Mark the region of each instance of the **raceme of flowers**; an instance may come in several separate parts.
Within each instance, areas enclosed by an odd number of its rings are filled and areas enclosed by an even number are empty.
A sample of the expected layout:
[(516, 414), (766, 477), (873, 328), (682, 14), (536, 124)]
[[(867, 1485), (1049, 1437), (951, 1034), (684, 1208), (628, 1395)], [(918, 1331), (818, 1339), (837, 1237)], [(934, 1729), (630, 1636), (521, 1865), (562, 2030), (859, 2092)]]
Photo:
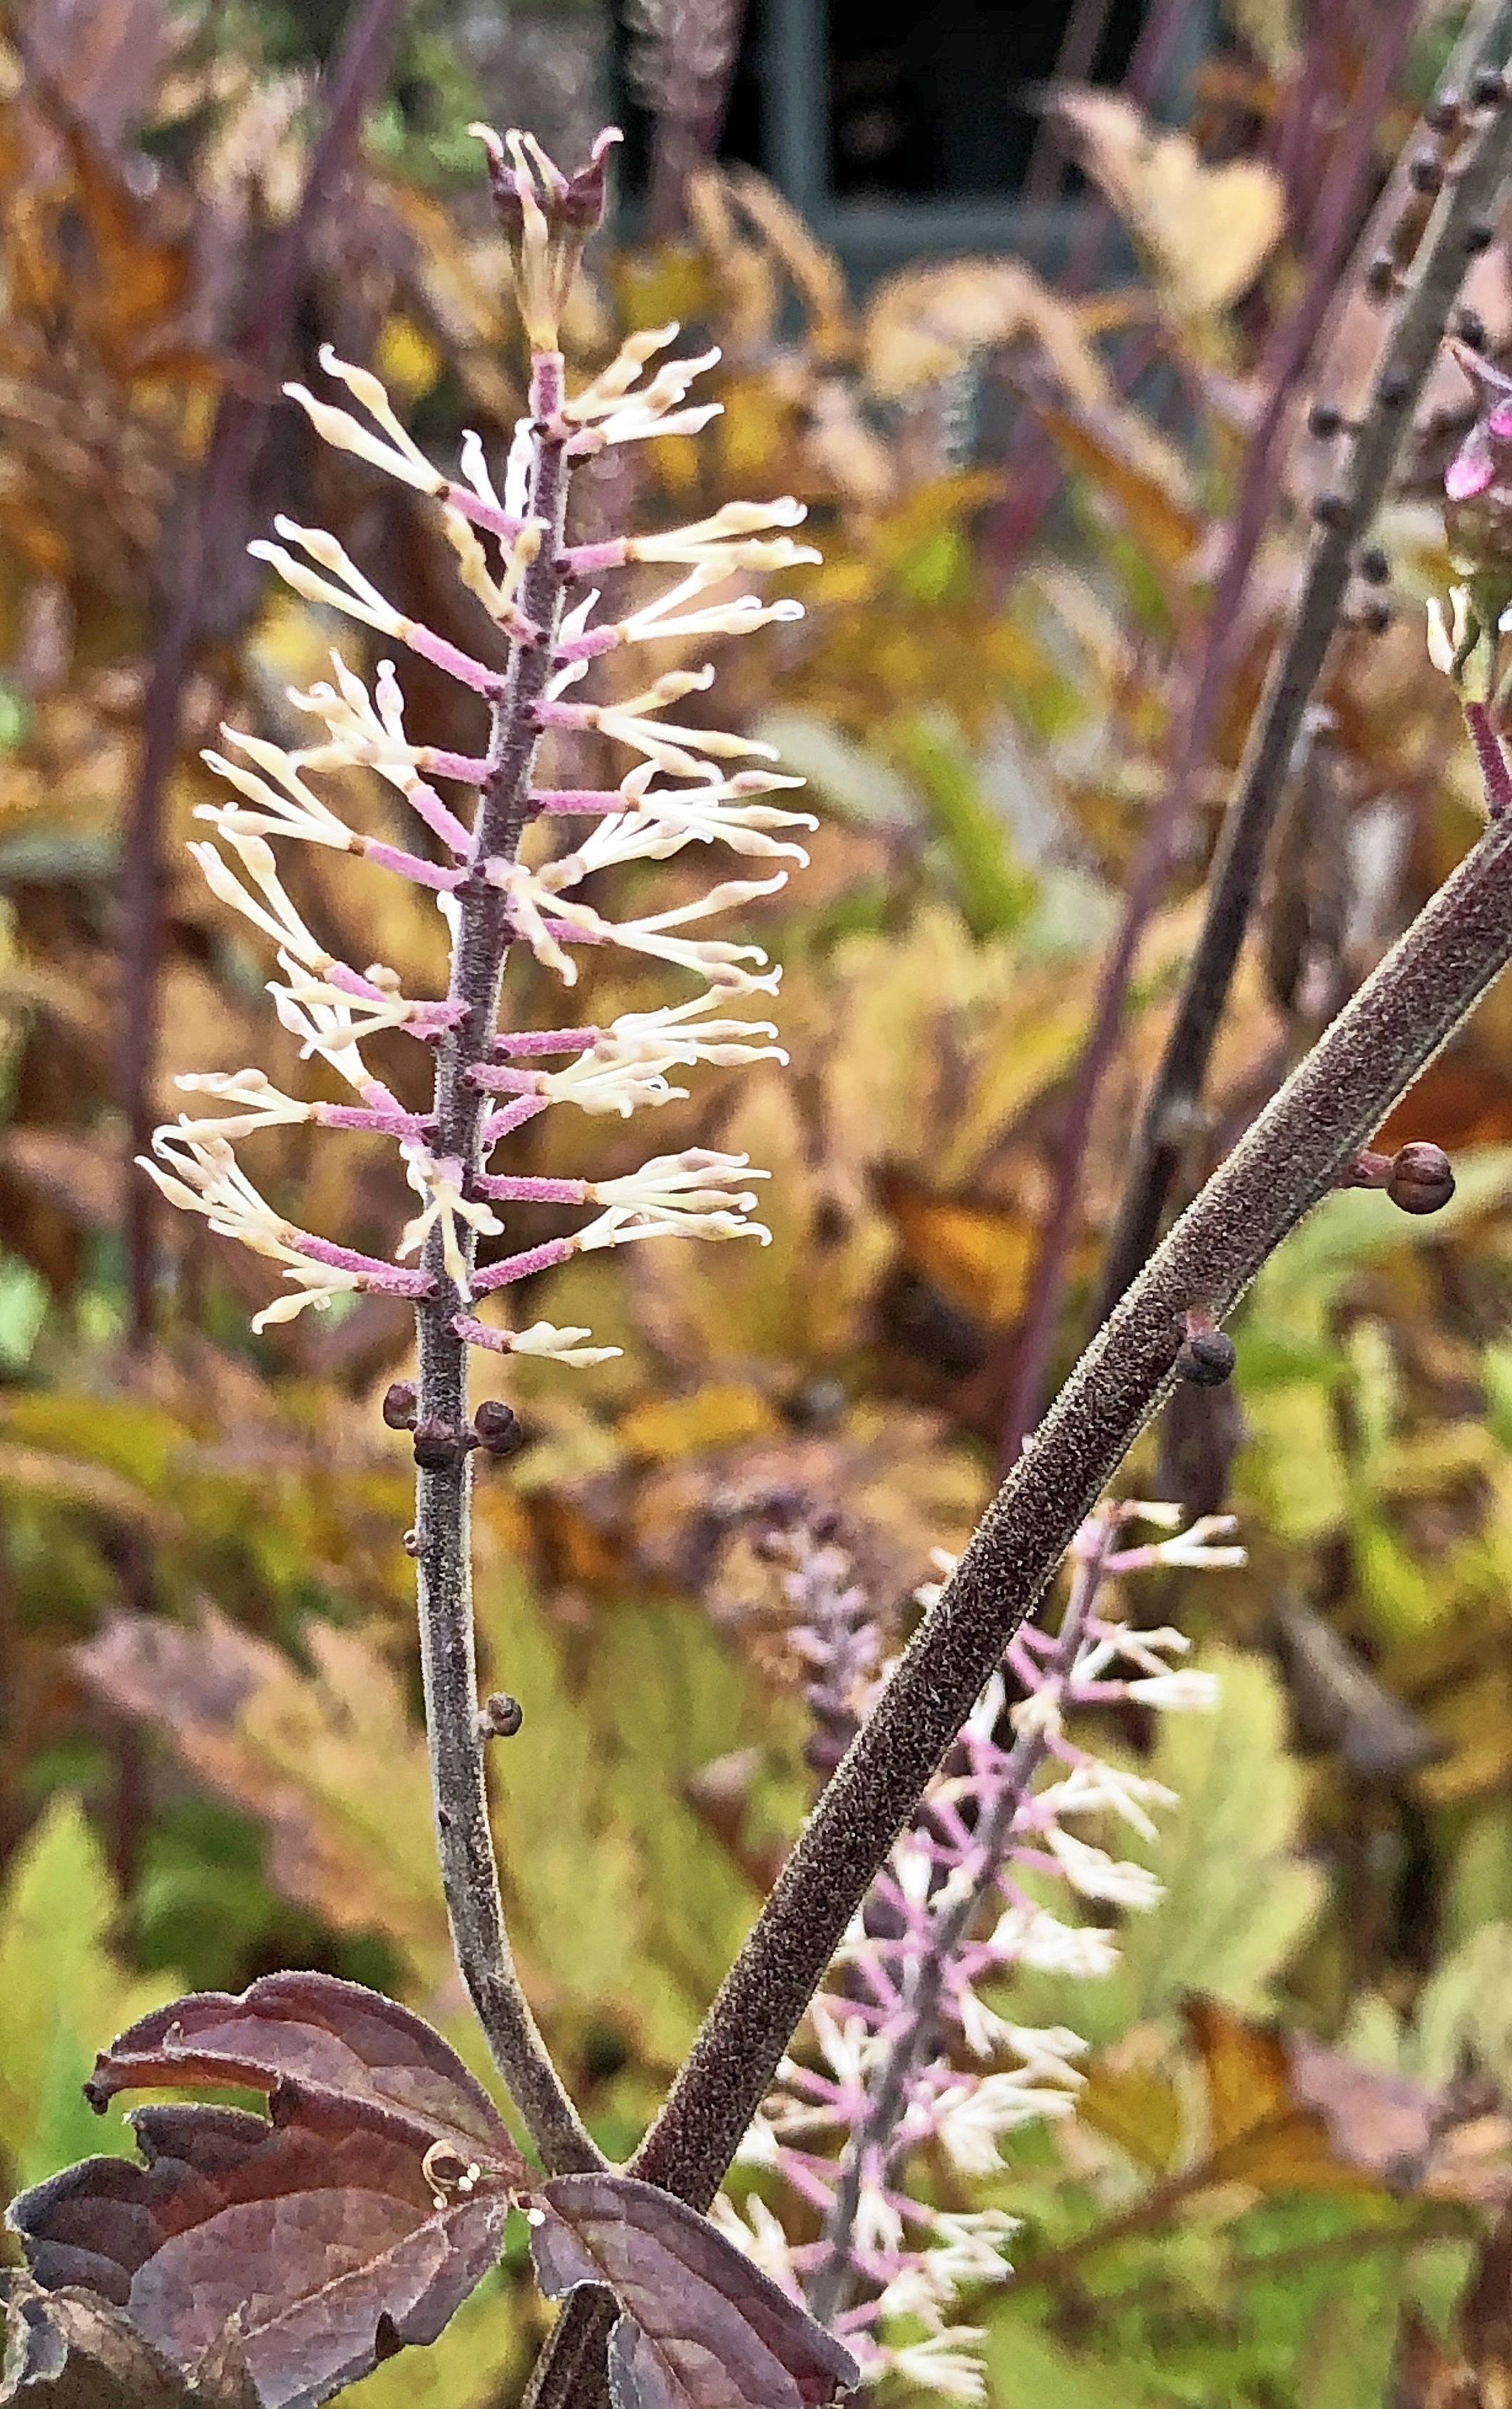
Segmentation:
[[(1219, 1568), (1243, 1563), (1228, 1517), (1205, 1517), (1183, 1531), (1177, 1507), (1131, 1503), (1100, 1508), (1077, 1535), (1069, 1598), (1057, 1634), (1026, 1623), (1007, 1650), (1004, 1668), (1020, 1701), (1010, 1709), (1003, 1671), (988, 1684), (851, 1929), (741, 2154), (821, 2224), (819, 2240), (792, 2242), (771, 2199), (753, 2192), (742, 2212), (722, 2198), (713, 2212), (725, 2231), (846, 2341), (870, 2383), (890, 2373), (959, 2401), (984, 2398), (980, 2330), (949, 2319), (962, 2291), (1008, 2279), (1013, 2218), (1001, 2210), (943, 2211), (909, 2195), (908, 2160), (928, 2142), (967, 2180), (1000, 2172), (1002, 2138), (1033, 2120), (1065, 2115), (1074, 2105), (1083, 2043), (1072, 2030), (1027, 2028), (1003, 2012), (1015, 1968), (1096, 1980), (1117, 1963), (1114, 1930), (1049, 1910), (1039, 1896), (1048, 1876), (1076, 1902), (1138, 1912), (1158, 1901), (1160, 1886), (1145, 1867), (1117, 1858), (1073, 1828), (1088, 1817), (1122, 1824), (1153, 1840), (1153, 1811), (1177, 1803), (1159, 1782), (1107, 1762), (1068, 1734), (1065, 1713), (1133, 1701), (1166, 1712), (1212, 1707), (1215, 1678), (1179, 1666), (1189, 1643), (1173, 1628), (1145, 1630), (1097, 1612), (1102, 1583), (1160, 1565)], [(843, 1548), (801, 1529), (785, 1535), (793, 1645), (811, 1673), (806, 1695), (822, 1734), (853, 1730), (878, 1687), (876, 1628)], [(1136, 1543), (1136, 1522), (1167, 1535)]]
[[(773, 997), (781, 975), (761, 948), (707, 929), (783, 887), (813, 820), (775, 799), (803, 782), (778, 773), (770, 746), (674, 716), (679, 704), (712, 683), (713, 668), (666, 672), (626, 700), (591, 700), (580, 691), (599, 656), (664, 638), (730, 638), (802, 615), (796, 600), (762, 601), (746, 581), (819, 557), (790, 534), (805, 513), (793, 499), (729, 504), (683, 528), (572, 546), (565, 524), (572, 470), (609, 446), (696, 432), (720, 407), (684, 398), (719, 354), (670, 358), (675, 325), (634, 334), (598, 376), (569, 397), (556, 343), (557, 319), (583, 241), (601, 209), (606, 134), (579, 175), (567, 179), (528, 137), (482, 135), (533, 354), (528, 414), (519, 422), (497, 483), (478, 435), (464, 437), (457, 477), (439, 469), (408, 434), (377, 376), (322, 350), (335, 398), (289, 385), (323, 440), (433, 500), (464, 584), (489, 626), (475, 654), (406, 615), (325, 530), (278, 519), (275, 541), (252, 545), (306, 601), (418, 656), (492, 705), (492, 740), (476, 758), (421, 740), (409, 728), (393, 660), (381, 656), (367, 676), (337, 649), (329, 679), (290, 698), (313, 724), (310, 742), (295, 751), (239, 729), (206, 757), (231, 793), (199, 811), (212, 835), (192, 848), (212, 891), (272, 943), (281, 975), (269, 986), (279, 1019), (351, 1092), (340, 1104), (284, 1095), (257, 1068), (180, 1079), (207, 1108), (156, 1131), (146, 1168), (167, 1197), (278, 1265), (289, 1289), (254, 1318), (256, 1329), (362, 1291), (447, 1301), (453, 1333), (475, 1346), (591, 1363), (605, 1355), (583, 1330), (504, 1327), (477, 1311), (479, 1299), (577, 1254), (660, 1235), (767, 1239), (747, 1158), (701, 1148), (652, 1157), (630, 1176), (606, 1179), (514, 1177), (487, 1168), (497, 1144), (548, 1108), (626, 1117), (688, 1094), (679, 1076), (697, 1066), (783, 1059), (771, 1020), (750, 1016), (750, 999)], [(259, 1191), (237, 1150), (261, 1130), (295, 1121), (382, 1132), (397, 1145), (418, 1207), (386, 1261), (291, 1223)], [(408, 996), (390, 969), (338, 960), (307, 925), (281, 878), (280, 849), (295, 844), (361, 856), (431, 892), (450, 931), (453, 976), (445, 997)], [(582, 948), (613, 945), (667, 965), (692, 991), (606, 1025), (497, 1031), (496, 998), (480, 1038), (463, 988), (463, 934), (488, 898), (503, 923), (497, 952), (518, 940), (570, 988)], [(444, 1062), (466, 1035), (467, 1145), (448, 1152), (437, 1113), (410, 1111), (367, 1065), (363, 1046), (384, 1031), (402, 1031)], [(634, 861), (663, 861), (693, 846), (727, 852), (754, 875), (716, 876), (693, 901), (613, 920), (575, 891), (598, 873)], [(631, 757), (618, 785), (601, 789), (536, 785), (536, 749), (550, 731), (594, 731)], [(377, 773), (414, 816), (417, 850), (360, 833), (323, 793), (323, 779), (358, 768)], [(476, 1267), (478, 1241), (503, 1233), (500, 1206), (525, 1203), (593, 1210), (570, 1233)], [(667, 570), (667, 584), (619, 615), (600, 607), (600, 583), (637, 564)], [(526, 824), (569, 842), (518, 858)]]

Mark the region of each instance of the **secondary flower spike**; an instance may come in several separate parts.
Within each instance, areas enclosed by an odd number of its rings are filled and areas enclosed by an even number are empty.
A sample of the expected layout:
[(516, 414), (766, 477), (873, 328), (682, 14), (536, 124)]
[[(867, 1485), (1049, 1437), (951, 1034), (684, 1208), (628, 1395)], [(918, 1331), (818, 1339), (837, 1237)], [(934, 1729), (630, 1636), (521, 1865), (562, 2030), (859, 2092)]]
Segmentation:
[[(718, 356), (671, 357), (675, 325), (638, 334), (574, 397), (557, 346), (561, 317), (584, 243), (601, 221), (614, 128), (600, 134), (584, 166), (565, 174), (528, 135), (478, 128), (532, 354), (527, 408), (499, 460), (469, 431), (454, 469), (434, 460), (407, 429), (379, 377), (323, 348), (323, 388), (286, 387), (321, 439), (435, 510), (466, 600), (458, 620), (481, 627), (475, 651), (416, 620), (330, 532), (280, 516), (274, 541), (252, 546), (312, 609), (346, 622), (371, 657), (332, 650), (332, 675), (289, 700), (312, 725), (303, 744), (230, 728), (205, 758), (223, 789), (198, 811), (215, 839), (192, 848), (213, 892), (267, 942), (281, 974), (268, 983), (278, 1020), (352, 1095), (343, 1104), (286, 1094), (258, 1067), (183, 1076), (179, 1085), (210, 1108), (158, 1130), (146, 1169), (169, 1199), (280, 1265), (290, 1290), (256, 1317), (258, 1327), (367, 1291), (399, 1294), (445, 1322), (452, 1343), (590, 1364), (610, 1351), (526, 1315), (512, 1330), (479, 1299), (584, 1252), (669, 1234), (708, 1240), (769, 1234), (755, 1214), (761, 1172), (740, 1156), (692, 1148), (612, 1177), (534, 1179), (490, 1168), (496, 1147), (554, 1105), (623, 1118), (688, 1093), (676, 1074), (784, 1058), (771, 1021), (730, 1010), (748, 995), (774, 996), (780, 974), (760, 945), (705, 925), (780, 891), (814, 820), (791, 807), (769, 747), (669, 714), (713, 680), (713, 667), (665, 672), (637, 695), (629, 679), (596, 699), (591, 684), (599, 656), (670, 637), (728, 641), (802, 615), (798, 601), (762, 599), (751, 581), (818, 559), (794, 534), (805, 512), (791, 497), (727, 504), (691, 524), (572, 544), (569, 492), (575, 465), (609, 446), (697, 431), (720, 407), (686, 398)], [(234, 1148), (266, 1131), (305, 1123), (391, 1139), (418, 1204), (383, 1261), (303, 1229), (273, 1209), (238, 1165)], [(358, 857), (433, 896), (452, 940), (447, 993), (410, 996), (384, 965), (343, 962), (310, 927), (283, 879), (288, 846)], [(685, 991), (599, 1028), (502, 1031), (497, 1019), (503, 955), (517, 939), (570, 988), (587, 953), (612, 945), (673, 973)], [(414, 728), (388, 650), (402, 647), (491, 708), (487, 750), (458, 751), (451, 728)], [(626, 917), (601, 907), (605, 873), (677, 856), (748, 863), (756, 876), (720, 876), (662, 906), (640, 895)], [(540, 749), (578, 729), (622, 750), (618, 785), (581, 789), (538, 777)], [(434, 1059), (431, 1100), (399, 1095), (375, 1075), (363, 1049), (378, 1032), (403, 1031)], [(560, 1207), (563, 1235), (508, 1251), (509, 1206)], [(359, 825), (350, 800), (356, 772), (376, 782), (382, 813)], [(519, 857), (525, 829), (582, 829)], [(623, 571), (638, 581), (623, 609), (602, 601)], [(479, 930), (498, 930), (476, 995)], [(507, 1241), (481, 1268), (481, 1242)], [(594, 879), (593, 906), (574, 891)]]

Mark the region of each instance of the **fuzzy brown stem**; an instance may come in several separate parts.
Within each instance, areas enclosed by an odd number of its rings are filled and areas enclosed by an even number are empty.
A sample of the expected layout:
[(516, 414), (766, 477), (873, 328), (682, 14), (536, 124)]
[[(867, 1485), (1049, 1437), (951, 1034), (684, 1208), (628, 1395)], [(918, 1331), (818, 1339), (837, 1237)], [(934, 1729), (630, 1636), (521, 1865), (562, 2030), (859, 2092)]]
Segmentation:
[(1301, 1064), (1180, 1220), (1095, 1338), (994, 1503), (812, 1815), (632, 2167), (699, 2208), (707, 2205), (845, 1927), (1014, 1632), (1037, 1605), (1071, 1540), (1170, 1386), (1190, 1308), (1226, 1316), (1270, 1254), (1317, 1204), (1512, 958), (1512, 822), (1490, 829)]

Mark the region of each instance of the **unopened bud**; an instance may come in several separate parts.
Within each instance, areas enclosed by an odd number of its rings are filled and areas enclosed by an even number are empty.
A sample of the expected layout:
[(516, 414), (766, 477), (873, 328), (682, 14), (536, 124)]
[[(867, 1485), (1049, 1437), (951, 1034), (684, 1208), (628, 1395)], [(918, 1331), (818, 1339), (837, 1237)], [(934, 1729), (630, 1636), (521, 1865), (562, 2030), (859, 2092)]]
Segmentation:
[(478, 1712), (477, 1724), (480, 1738), (511, 1738), (516, 1735), (523, 1725), (524, 1714), (520, 1702), (509, 1693), (493, 1693), (484, 1699)]
[(1386, 1193), (1400, 1209), (1415, 1215), (1433, 1214), (1447, 1204), (1455, 1192), (1455, 1180), (1449, 1161), (1444, 1150), (1434, 1143), (1418, 1141), (1404, 1146), (1394, 1157)]
[(1200, 1386), (1214, 1387), (1226, 1383), (1234, 1370), (1236, 1355), (1232, 1340), (1218, 1327), (1208, 1310), (1193, 1307), (1184, 1317), (1186, 1334), (1174, 1366), (1179, 1378)]
[(397, 1381), (390, 1385), (384, 1395), (382, 1405), (382, 1419), (389, 1429), (411, 1431), (415, 1428), (417, 1406), (417, 1392), (414, 1382)]
[(526, 1433), (512, 1409), (501, 1401), (484, 1400), (478, 1407), (472, 1421), (478, 1443), (488, 1454), (506, 1458), (517, 1452), (526, 1444)]

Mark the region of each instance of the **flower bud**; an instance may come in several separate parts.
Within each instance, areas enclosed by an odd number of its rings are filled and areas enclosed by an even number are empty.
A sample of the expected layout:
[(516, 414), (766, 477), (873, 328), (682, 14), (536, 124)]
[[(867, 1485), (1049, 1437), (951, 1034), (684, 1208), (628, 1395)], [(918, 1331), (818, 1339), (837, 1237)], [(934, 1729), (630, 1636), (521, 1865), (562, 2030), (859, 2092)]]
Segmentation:
[(382, 1419), (388, 1427), (395, 1430), (412, 1431), (415, 1427), (417, 1405), (417, 1392), (415, 1384), (410, 1381), (396, 1381), (387, 1389), (382, 1404)]
[(522, 1727), (524, 1717), (522, 1706), (516, 1698), (507, 1693), (493, 1693), (484, 1699), (478, 1714), (478, 1732), (481, 1739), (514, 1737)]
[(439, 1418), (430, 1418), (417, 1424), (413, 1434), (413, 1452), (415, 1464), (423, 1470), (439, 1473), (454, 1469), (462, 1458), (464, 1450), (456, 1430), (447, 1421)]
[(1392, 1203), (1404, 1211), (1419, 1216), (1435, 1213), (1448, 1204), (1455, 1191), (1455, 1179), (1447, 1156), (1440, 1147), (1430, 1142), (1411, 1142), (1404, 1146), (1393, 1158), (1387, 1191)]
[(1233, 1343), (1227, 1334), (1207, 1320), (1199, 1321), (1195, 1315), (1188, 1317), (1188, 1334), (1177, 1354), (1174, 1366), (1178, 1378), (1208, 1388), (1224, 1384), (1231, 1376), (1237, 1358)]
[(508, 1457), (519, 1451), (526, 1443), (526, 1433), (513, 1411), (508, 1405), (497, 1400), (484, 1400), (478, 1407), (472, 1421), (478, 1443), (487, 1452), (497, 1457)]

